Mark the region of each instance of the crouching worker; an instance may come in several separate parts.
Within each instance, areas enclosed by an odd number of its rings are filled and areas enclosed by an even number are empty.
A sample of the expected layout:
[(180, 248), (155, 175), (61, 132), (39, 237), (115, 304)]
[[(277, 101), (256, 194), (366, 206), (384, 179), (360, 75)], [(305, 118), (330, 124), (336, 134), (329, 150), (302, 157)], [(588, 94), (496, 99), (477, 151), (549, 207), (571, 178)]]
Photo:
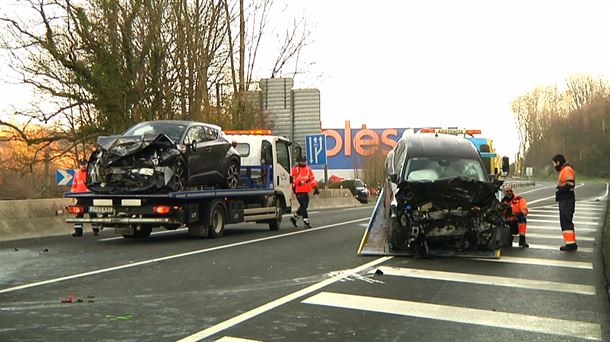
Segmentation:
[(314, 189), (314, 195), (320, 194), (317, 185), (312, 169), (306, 165), (306, 158), (302, 155), (299, 160), (299, 164), (293, 167), (292, 171), (293, 183), (293, 188), (296, 196), (299, 203), (299, 207), (295, 214), (290, 219), (295, 228), (297, 225), (297, 221), (299, 216), (303, 217), (303, 221), (306, 228), (311, 228), (307, 210), (309, 202), (309, 193)]
[[(87, 160), (79, 160), (79, 169), (75, 171), (75, 172), (71, 189), (71, 192), (85, 192), (89, 191), (86, 185), (87, 175)], [(79, 237), (83, 236), (83, 223), (74, 223), (74, 233), (71, 235), (74, 237)], [(93, 224), (92, 227), (94, 235), (99, 235), (100, 230), (98, 224)], [(81, 213), (76, 215), (76, 218), (81, 218), (85, 215)], [(91, 219), (97, 216), (94, 214), (89, 214)]]
[(507, 208), (505, 212), (506, 220), (510, 227), (512, 236), (519, 234), (519, 247), (528, 248), (529, 246), (526, 241), (526, 230), (527, 224), (526, 217), (528, 213), (527, 203), (525, 199), (514, 193), (511, 185), (507, 184), (504, 188), (504, 195), (502, 202)]

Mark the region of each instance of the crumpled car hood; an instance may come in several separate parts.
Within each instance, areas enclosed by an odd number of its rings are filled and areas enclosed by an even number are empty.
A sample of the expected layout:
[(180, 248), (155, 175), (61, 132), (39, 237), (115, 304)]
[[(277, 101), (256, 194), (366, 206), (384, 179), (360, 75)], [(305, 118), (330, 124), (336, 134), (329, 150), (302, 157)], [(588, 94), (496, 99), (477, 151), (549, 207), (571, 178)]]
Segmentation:
[(139, 136), (99, 136), (96, 143), (103, 149), (112, 153), (122, 156), (130, 155), (145, 148), (154, 143), (158, 143), (170, 145), (174, 145), (174, 142), (170, 138), (163, 134), (147, 134)]
[(101, 193), (163, 193), (171, 190), (175, 161), (182, 153), (179, 148), (170, 138), (163, 134), (148, 134), (139, 136), (102, 136), (97, 139), (98, 149), (91, 157), (89, 164), (89, 174), (87, 185), (90, 190)]
[(418, 204), (430, 202), (434, 202), (438, 204), (443, 204), (447, 207), (453, 207), (457, 205), (467, 208), (478, 207), (486, 207), (497, 201), (496, 194), (501, 184), (488, 183), (460, 177), (452, 178), (442, 179), (431, 182), (406, 181), (399, 184), (396, 196), (397, 200), (404, 203)]

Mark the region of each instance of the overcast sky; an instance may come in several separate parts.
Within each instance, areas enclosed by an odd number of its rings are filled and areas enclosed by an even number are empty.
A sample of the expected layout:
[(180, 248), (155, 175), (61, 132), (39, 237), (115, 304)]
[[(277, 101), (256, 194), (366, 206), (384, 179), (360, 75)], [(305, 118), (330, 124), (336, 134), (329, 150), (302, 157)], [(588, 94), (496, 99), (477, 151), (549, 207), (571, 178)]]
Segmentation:
[(482, 129), (485, 136), (493, 138), (497, 149), (503, 154), (513, 157), (518, 147), (516, 128), (509, 102), (538, 85), (561, 83), (569, 74), (588, 73), (610, 79), (610, 1), (559, 1), (555, 0), (465, 1), (440, 0), (400, 1), (343, 1), (309, 0), (288, 5), (297, 13), (304, 13), (312, 27), (312, 43), (307, 49), (307, 58), (316, 62), (308, 75), (296, 75), (296, 87), (315, 87), (321, 90), (323, 128), (341, 128), (347, 118), (352, 121), (352, 127), (362, 124), (377, 128), (396, 127), (451, 126)]
[[(312, 42), (305, 50), (301, 60), (307, 63), (306, 73), (296, 76), (296, 87), (313, 87), (321, 90), (321, 113), (323, 128), (341, 128), (348, 118), (356, 128), (365, 123), (372, 128), (439, 126), (448, 127), (481, 128), (485, 136), (491, 137), (500, 153), (514, 157), (518, 145), (515, 124), (509, 105), (510, 101), (539, 85), (562, 83), (567, 76), (574, 73), (588, 73), (610, 79), (610, 1), (564, 0), (457, 1), (449, 0), (392, 1), (332, 0), (285, 1), (275, 0), (273, 25), (283, 25), (294, 16), (305, 16), (312, 33)], [(21, 89), (3, 84), (0, 94), (0, 109), (4, 114), (11, 105), (27, 101), (28, 94)], [(258, 78), (270, 75), (261, 69)], [(262, 52), (272, 57), (274, 51)], [(1, 6), (7, 6), (6, 0), (1, 0)]]

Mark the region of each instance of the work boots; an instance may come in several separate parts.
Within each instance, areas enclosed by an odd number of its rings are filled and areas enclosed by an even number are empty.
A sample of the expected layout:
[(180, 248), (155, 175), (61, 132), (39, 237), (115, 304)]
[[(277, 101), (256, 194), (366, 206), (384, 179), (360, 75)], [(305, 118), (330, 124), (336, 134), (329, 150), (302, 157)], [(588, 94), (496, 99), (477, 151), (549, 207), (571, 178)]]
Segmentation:
[(527, 244), (525, 235), (519, 235), (519, 246), (523, 248), (529, 248), (529, 244)]
[(99, 228), (93, 228), (93, 235), (95, 236), (99, 236), (100, 230)]
[(304, 220), (304, 224), (306, 228), (311, 228), (311, 225), (309, 219), (305, 218)]
[(290, 220), (292, 224), (296, 229), (297, 225), (297, 217), (293, 216), (289, 218), (291, 219)]
[(82, 237), (83, 235), (83, 228), (75, 228), (74, 231), (75, 232), (71, 235), (74, 237)]
[(577, 249), (577, 244), (575, 243), (570, 243), (572, 244), (567, 244), (563, 246), (560, 247), (560, 250), (563, 251), (569, 251), (567, 252), (576, 251)]

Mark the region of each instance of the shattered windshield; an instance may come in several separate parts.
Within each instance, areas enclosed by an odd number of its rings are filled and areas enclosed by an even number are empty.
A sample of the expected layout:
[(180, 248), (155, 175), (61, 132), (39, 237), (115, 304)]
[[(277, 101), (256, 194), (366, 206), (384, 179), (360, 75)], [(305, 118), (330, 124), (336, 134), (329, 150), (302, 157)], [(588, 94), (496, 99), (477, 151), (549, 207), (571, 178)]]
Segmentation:
[(138, 124), (126, 131), (122, 136), (138, 136), (146, 134), (164, 134), (168, 136), (171, 140), (178, 143), (186, 127), (186, 125), (174, 123), (146, 122), (142, 123)]
[(479, 161), (474, 159), (450, 158), (430, 158), (423, 157), (419, 158), (412, 158), (408, 160), (405, 173), (405, 179), (408, 181), (434, 181), (438, 179), (457, 177), (462, 177), (479, 181), (486, 181), (486, 176), (485, 171)]

